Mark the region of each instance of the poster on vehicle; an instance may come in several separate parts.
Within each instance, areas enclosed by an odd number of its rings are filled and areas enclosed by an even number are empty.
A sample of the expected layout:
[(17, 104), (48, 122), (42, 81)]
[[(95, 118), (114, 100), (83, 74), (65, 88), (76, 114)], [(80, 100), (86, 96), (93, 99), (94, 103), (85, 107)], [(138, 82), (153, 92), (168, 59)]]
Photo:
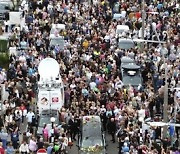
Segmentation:
[(58, 109), (59, 110), (62, 106), (63, 105), (61, 92), (60, 89), (56, 89), (58, 90), (51, 91), (50, 98), (51, 96), (51, 108), (54, 109)]
[(56, 104), (60, 103), (59, 96), (60, 98), (60, 91), (52, 91), (51, 96), (52, 104)]
[(49, 96), (49, 91), (39, 91), (38, 98), (38, 104), (39, 110), (49, 109), (50, 104), (49, 101), (50, 94)]
[(57, 97), (52, 97), (52, 103), (59, 103), (59, 98)]

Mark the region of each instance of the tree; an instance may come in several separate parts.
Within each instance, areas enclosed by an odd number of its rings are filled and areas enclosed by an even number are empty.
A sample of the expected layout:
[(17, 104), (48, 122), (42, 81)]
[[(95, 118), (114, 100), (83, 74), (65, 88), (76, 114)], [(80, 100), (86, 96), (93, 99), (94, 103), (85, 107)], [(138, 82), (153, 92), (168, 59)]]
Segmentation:
[(18, 10), (18, 6), (20, 6), (21, 0), (11, 0), (11, 1), (13, 5), (13, 10), (16, 11)]

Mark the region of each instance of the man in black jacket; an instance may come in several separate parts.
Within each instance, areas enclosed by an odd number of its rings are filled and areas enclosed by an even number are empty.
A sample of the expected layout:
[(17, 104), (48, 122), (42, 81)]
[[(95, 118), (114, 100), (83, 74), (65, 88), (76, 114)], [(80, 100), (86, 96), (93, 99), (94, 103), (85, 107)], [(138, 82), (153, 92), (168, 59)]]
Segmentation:
[(111, 118), (111, 119), (107, 126), (108, 130), (110, 133), (112, 137), (112, 142), (115, 143), (115, 138), (116, 128), (116, 124), (114, 118)]
[(76, 141), (75, 137), (78, 132), (79, 128), (78, 130), (78, 120), (73, 117), (75, 116), (72, 116), (68, 123), (69, 127), (70, 135), (71, 139), (75, 140)]

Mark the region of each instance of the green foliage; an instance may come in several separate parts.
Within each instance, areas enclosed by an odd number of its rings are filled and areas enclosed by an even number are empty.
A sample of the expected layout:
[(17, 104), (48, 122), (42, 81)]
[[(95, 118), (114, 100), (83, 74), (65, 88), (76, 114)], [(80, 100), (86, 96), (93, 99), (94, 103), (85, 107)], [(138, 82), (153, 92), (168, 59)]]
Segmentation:
[(11, 1), (13, 5), (13, 9), (14, 11), (18, 10), (18, 6), (20, 5), (21, 1), (22, 0), (11, 0)]
[(0, 40), (0, 52), (4, 52), (8, 50), (8, 41), (6, 40)]
[(9, 63), (9, 57), (8, 53), (0, 53), (0, 67), (3, 68), (8, 69)]

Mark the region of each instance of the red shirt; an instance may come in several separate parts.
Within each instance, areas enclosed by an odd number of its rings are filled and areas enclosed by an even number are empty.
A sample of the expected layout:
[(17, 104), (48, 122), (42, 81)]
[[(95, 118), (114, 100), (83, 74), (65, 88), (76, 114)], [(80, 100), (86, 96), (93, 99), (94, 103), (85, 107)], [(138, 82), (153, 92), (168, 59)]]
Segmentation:
[(116, 102), (108, 102), (106, 106), (106, 108), (110, 108), (112, 111), (114, 109), (115, 103)]
[(141, 16), (141, 13), (140, 12), (136, 12), (135, 15), (135, 16), (138, 20)]
[(0, 154), (5, 154), (5, 150), (1, 147), (0, 148)]

